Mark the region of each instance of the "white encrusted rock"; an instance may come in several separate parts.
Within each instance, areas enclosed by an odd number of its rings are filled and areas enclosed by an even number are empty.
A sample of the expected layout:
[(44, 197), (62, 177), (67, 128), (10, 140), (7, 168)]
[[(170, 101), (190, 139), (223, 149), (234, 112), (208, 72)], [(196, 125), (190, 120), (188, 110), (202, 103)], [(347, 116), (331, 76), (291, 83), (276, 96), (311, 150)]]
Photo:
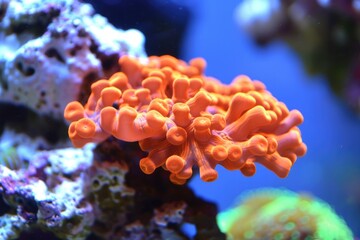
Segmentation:
[(64, 108), (69, 101), (80, 100), (87, 97), (91, 83), (101, 78), (106, 77), (119, 70), (118, 58), (123, 55), (129, 55), (139, 57), (146, 57), (144, 46), (145, 39), (142, 33), (136, 30), (132, 29), (126, 31), (116, 28), (107, 21), (107, 19), (95, 13), (91, 5), (82, 3), (77, 0), (61, 0), (57, 1), (49, 0), (5, 0), (0, 6), (5, 13), (0, 22), (0, 87), (0, 102), (5, 102), (24, 105), (40, 114), (48, 114), (58, 118), (62, 118)]

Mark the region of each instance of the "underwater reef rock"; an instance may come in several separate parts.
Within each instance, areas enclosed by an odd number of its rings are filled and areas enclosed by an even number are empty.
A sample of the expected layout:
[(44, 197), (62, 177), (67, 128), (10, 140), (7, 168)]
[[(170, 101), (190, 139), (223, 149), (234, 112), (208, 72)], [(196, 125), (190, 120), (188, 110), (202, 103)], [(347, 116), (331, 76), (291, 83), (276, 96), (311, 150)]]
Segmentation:
[(127, 55), (142, 57), (146, 56), (144, 49), (144, 37), (142, 33), (133, 29), (125, 31), (115, 28), (103, 17), (95, 13), (91, 5), (82, 3), (76, 0), (42, 1), (5, 0), (1, 2), (0, 9), (1, 16), (0, 27), (0, 49), (2, 53), (0, 57), (0, 101), (10, 103), (24, 105), (40, 114), (48, 114), (58, 118), (62, 117), (63, 110), (69, 101), (86, 99), (89, 93), (89, 86), (96, 80), (103, 77), (107, 77), (118, 70), (117, 60), (120, 56)]
[(241, 195), (241, 201), (234, 207), (218, 214), (217, 219), (220, 229), (227, 234), (227, 239), (232, 240), (241, 239), (245, 240), (260, 239), (276, 239), (280, 240), (291, 239), (330, 239), (353, 240), (354, 236), (344, 220), (338, 216), (328, 204), (307, 194), (302, 193), (300, 194), (286, 190), (280, 189), (272, 189), (260, 189), (250, 191)]
[[(88, 239), (126, 239), (130, 240), (137, 239), (212, 239), (217, 240), (225, 239), (225, 235), (219, 231), (216, 221), (217, 208), (215, 204), (200, 198), (186, 185), (175, 185), (168, 181), (169, 172), (163, 171), (157, 171), (151, 175), (143, 174), (138, 166), (140, 158), (145, 154), (139, 147), (137, 143), (126, 143), (113, 138), (109, 139), (97, 145), (94, 151), (95, 162), (89, 173), (90, 179), (91, 194), (89, 198), (94, 207), (96, 219), (92, 228), (92, 234)], [(182, 227), (185, 223), (193, 225), (196, 230), (194, 237), (188, 236)]]
[(134, 207), (134, 200), (135, 190), (125, 185), (125, 177), (128, 170), (127, 165), (122, 162), (118, 161), (111, 162), (107, 161), (99, 161), (94, 163), (94, 164), (90, 170), (89, 178), (91, 195), (90, 193), (89, 198), (92, 203), (94, 213), (96, 217), (96, 220), (92, 228), (92, 232), (98, 236), (100, 236), (105, 239), (114, 239), (114, 233), (116, 229), (124, 226), (127, 220), (127, 217), (130, 213), (129, 209)]
[(2, 132), (0, 139), (0, 164), (5, 166), (12, 170), (18, 170), (22, 168), (27, 168), (29, 164), (33, 159), (36, 154), (43, 150), (60, 149), (58, 148), (70, 147), (71, 144), (67, 141), (66, 143), (61, 141), (54, 144), (50, 142), (42, 136), (37, 136), (35, 137), (27, 135), (26, 133), (16, 132), (9, 128), (5, 127)]
[(196, 229), (196, 239), (224, 239), (224, 235), (220, 231), (216, 224), (217, 209), (215, 205), (197, 197), (187, 185), (177, 186), (167, 181), (168, 172), (161, 171), (150, 176), (142, 173), (138, 167), (138, 162), (143, 153), (137, 144), (124, 143), (114, 139), (110, 139), (94, 147), (93, 143), (83, 148), (69, 148), (46, 151), (39, 151), (34, 154), (27, 167), (16, 170), (12, 170), (0, 164), (0, 239), (25, 239), (48, 236), (47, 239), (130, 239), (191, 239), (182, 228), (183, 223), (193, 224)]
[[(86, 186), (84, 170), (91, 166), (93, 158), (92, 150), (90, 146), (83, 149), (66, 149), (50, 151), (42, 151), (34, 156), (28, 168), (15, 171), (9, 169), (4, 166), (0, 165), (0, 195), (2, 199), (0, 207), (5, 210), (0, 216), (0, 221), (4, 226), (0, 231), (0, 236), (4, 239), (14, 239), (20, 236), (24, 232), (34, 229), (41, 229), (45, 232), (53, 232), (55, 236), (61, 239), (84, 239), (90, 233), (90, 228), (94, 221), (94, 217), (91, 204), (84, 200)], [(16, 225), (13, 219), (18, 219)]]

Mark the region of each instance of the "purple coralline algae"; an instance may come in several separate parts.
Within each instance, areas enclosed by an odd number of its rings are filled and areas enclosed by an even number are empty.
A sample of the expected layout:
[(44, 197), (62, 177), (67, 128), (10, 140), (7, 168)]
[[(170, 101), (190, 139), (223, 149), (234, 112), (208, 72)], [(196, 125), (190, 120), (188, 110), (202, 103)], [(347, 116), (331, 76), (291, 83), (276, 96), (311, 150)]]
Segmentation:
[(94, 215), (92, 205), (84, 200), (86, 185), (85, 171), (91, 166), (93, 158), (91, 146), (87, 146), (87, 148), (81, 149), (65, 149), (49, 151), (41, 151), (34, 155), (27, 169), (23, 169), (16, 171), (11, 170), (4, 166), (0, 165), (0, 193), (3, 201), (0, 207), (6, 209), (3, 215), (0, 214), (0, 224), (3, 226), (0, 231), (0, 239), (14, 239), (20, 236), (23, 231), (33, 228), (37, 228), (53, 232), (58, 238), (65, 239), (84, 239), (90, 233), (90, 228), (94, 221)]
[(94, 81), (107, 76), (118, 70), (117, 59), (123, 55), (142, 57), (146, 56), (144, 49), (144, 37), (142, 33), (134, 29), (125, 30), (117, 29), (113, 26), (103, 17), (95, 13), (91, 5), (82, 3), (76, 0), (45, 1), (33, 0), (5, 0), (0, 3), (0, 49), (2, 53), (0, 57), (0, 101), (24, 105), (38, 113), (52, 115), (56, 117), (62, 116), (63, 110), (68, 102), (74, 100), (81, 100), (87, 93), (90, 84)]

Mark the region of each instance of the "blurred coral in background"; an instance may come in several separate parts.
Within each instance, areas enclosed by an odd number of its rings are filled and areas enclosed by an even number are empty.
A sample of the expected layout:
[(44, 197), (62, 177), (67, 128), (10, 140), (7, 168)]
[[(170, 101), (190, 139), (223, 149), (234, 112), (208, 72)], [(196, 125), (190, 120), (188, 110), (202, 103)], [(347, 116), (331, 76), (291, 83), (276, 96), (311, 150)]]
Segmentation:
[(227, 234), (228, 240), (244, 239), (275, 239), (279, 240), (292, 239), (324, 239), (352, 240), (353, 236), (352, 232), (343, 220), (334, 211), (328, 204), (307, 194), (301, 193), (300, 194), (286, 190), (278, 189), (257, 189), (242, 194), (240, 200), (235, 207), (218, 214), (217, 219), (220, 229)]
[(297, 52), (301, 58), (309, 74), (313, 75), (317, 74), (324, 75), (328, 81), (330, 86), (334, 93), (344, 99), (354, 111), (360, 114), (360, 0), (354, 0), (345, 1), (340, 0), (242, 0), (236, 10), (235, 17), (238, 24), (253, 37), (255, 41), (261, 45), (266, 45), (279, 39), (283, 40)]

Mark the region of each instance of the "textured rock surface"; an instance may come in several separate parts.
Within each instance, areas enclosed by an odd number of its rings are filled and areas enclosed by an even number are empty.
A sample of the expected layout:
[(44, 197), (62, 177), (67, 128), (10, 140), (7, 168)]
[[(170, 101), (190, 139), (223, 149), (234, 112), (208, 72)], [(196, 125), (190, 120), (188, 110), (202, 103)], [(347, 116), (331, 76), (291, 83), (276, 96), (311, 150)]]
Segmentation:
[(100, 78), (105, 77), (117, 70), (117, 59), (124, 54), (141, 57), (146, 56), (143, 48), (144, 42), (144, 37), (141, 32), (132, 29), (125, 31), (115, 28), (102, 16), (95, 14), (91, 5), (81, 3), (76, 0), (44, 1), (8, 0), (1, 3), (0, 8), (3, 13), (0, 25), (0, 49), (2, 53), (0, 57), (0, 101), (24, 105), (41, 114), (50, 114), (59, 118), (67, 102), (75, 99), (80, 100), (88, 94), (90, 83)]
[(66, 149), (50, 151), (42, 151), (34, 155), (32, 161), (27, 169), (16, 171), (11, 170), (4, 166), (0, 165), (0, 193), (2, 200), (0, 204), (0, 208), (4, 209), (4, 214), (0, 215), (0, 224), (3, 226), (0, 231), (0, 236), (4, 239), (13, 239), (20, 236), (20, 234), (26, 230), (31, 230), (37, 228), (52, 232), (58, 237), (62, 239), (84, 239), (90, 232), (90, 228), (94, 221), (94, 215), (92, 206), (89, 201), (84, 200), (88, 192), (86, 189), (86, 177), (85, 170), (91, 166), (93, 158), (92, 150), (89, 145), (86, 149)]

